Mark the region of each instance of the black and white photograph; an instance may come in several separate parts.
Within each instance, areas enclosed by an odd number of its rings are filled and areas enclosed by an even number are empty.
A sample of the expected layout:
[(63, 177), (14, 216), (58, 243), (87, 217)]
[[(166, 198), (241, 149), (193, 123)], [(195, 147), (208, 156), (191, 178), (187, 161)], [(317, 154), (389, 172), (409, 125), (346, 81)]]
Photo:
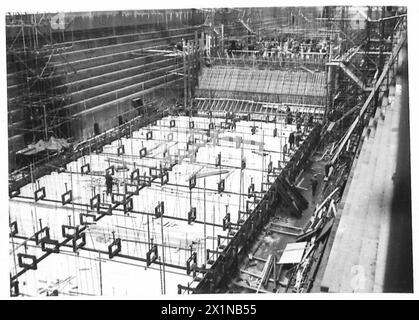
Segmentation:
[(405, 3), (398, 6), (377, 2), (331, 4), (319, 3), (238, 1), (213, 3), (191, 2), (184, 6), (172, 2), (114, 4), (111, 10), (97, 2), (95, 11), (76, 4), (40, 6), (28, 4), (27, 10), (10, 8), (2, 12), (2, 102), (8, 105), (2, 115), (2, 142), (9, 152), (3, 159), (2, 223), (4, 256), (1, 272), (8, 281), (4, 286), (6, 299), (160, 299), (165, 297), (188, 300), (189, 295), (217, 298), (280, 299), (289, 292), (296, 299), (314, 294), (324, 300), (339, 294), (410, 294), (414, 292), (415, 226), (412, 216), (411, 133), (416, 123), (409, 111), (409, 85), (419, 73), (409, 72), (415, 56), (408, 52), (408, 38), (415, 42), (415, 29), (408, 30), (408, 20), (415, 9)]

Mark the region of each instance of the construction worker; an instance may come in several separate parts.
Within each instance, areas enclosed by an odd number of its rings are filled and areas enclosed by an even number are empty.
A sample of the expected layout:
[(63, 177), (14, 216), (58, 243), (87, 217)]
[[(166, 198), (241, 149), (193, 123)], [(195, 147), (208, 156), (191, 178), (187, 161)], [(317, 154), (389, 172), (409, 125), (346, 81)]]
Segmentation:
[(286, 125), (291, 125), (293, 120), (293, 118), (291, 112), (287, 112), (286, 117)]
[(311, 127), (313, 126), (314, 115), (312, 114), (311, 113), (308, 119), (308, 126)]
[(312, 189), (312, 194), (313, 200), (314, 202), (314, 197), (315, 197), (318, 184), (317, 175), (316, 173), (310, 180), (311, 185)]
[(303, 122), (304, 126), (304, 132), (305, 134), (308, 130), (309, 116), (310, 115), (306, 114), (305, 113)]
[(110, 195), (112, 193), (113, 179), (111, 175), (107, 172), (105, 176), (106, 192), (107, 195)]
[(299, 118), (296, 118), (296, 126), (297, 132), (300, 132), (301, 130), (302, 121), (301, 117), (297, 117)]
[(289, 140), (288, 141), (290, 146), (289, 149), (291, 150), (293, 147), (295, 140), (295, 133), (293, 132), (292, 131), (289, 137)]
[(301, 112), (299, 111), (297, 111), (296, 116), (296, 122), (299, 122), (301, 119)]

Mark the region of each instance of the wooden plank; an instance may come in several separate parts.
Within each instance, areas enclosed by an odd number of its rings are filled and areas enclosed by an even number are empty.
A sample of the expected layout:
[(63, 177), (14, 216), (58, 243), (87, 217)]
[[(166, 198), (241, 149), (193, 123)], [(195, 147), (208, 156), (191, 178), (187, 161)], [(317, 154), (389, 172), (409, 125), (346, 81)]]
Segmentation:
[(269, 230), (276, 233), (283, 234), (291, 236), (295, 236), (296, 237), (301, 235), (300, 233), (296, 233), (288, 232), (286, 231), (273, 228), (270, 228)]
[(302, 228), (296, 227), (294, 226), (281, 224), (276, 222), (272, 222), (271, 224), (275, 226), (277, 226), (287, 228), (293, 229), (298, 231), (302, 231)]
[(253, 287), (250, 286), (243, 283), (239, 283), (239, 282), (233, 280), (232, 283), (237, 286), (240, 287), (251, 290), (256, 291), (257, 293), (261, 292), (262, 293), (272, 293), (272, 292), (265, 290), (261, 288), (260, 289)]

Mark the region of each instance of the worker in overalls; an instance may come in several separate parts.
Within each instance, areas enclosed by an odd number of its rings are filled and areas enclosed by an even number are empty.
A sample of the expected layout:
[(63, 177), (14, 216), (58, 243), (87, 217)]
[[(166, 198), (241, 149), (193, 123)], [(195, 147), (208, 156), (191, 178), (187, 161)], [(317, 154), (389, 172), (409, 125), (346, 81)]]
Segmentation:
[(112, 194), (113, 178), (109, 173), (108, 171), (105, 176), (106, 192), (107, 196), (108, 195)]

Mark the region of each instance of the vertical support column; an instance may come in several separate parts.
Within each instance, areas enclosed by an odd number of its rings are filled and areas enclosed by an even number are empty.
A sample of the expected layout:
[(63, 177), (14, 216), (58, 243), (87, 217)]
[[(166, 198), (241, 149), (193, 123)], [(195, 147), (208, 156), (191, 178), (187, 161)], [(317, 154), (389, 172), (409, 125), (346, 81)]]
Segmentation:
[(394, 30), (391, 30), (390, 33), (390, 42), (391, 40), (390, 51), (394, 50), (393, 49), (394, 41)]
[(187, 91), (188, 99), (188, 104), (190, 108), (191, 111), (192, 109), (192, 105), (191, 100), (192, 92), (191, 87), (192, 89), (192, 69), (191, 71), (192, 63), (192, 49), (191, 51), (192, 46), (191, 41), (188, 41), (187, 44), (187, 62), (188, 88), (188, 93)]
[(194, 44), (193, 52), (194, 56), (194, 85), (197, 86), (198, 86), (198, 79), (199, 63), (198, 38), (198, 33), (199, 32), (195, 31)]
[(205, 33), (203, 32), (201, 32), (201, 38), (198, 40), (200, 41), (199, 44), (199, 49), (201, 56), (202, 56), (204, 52), (205, 40)]
[[(327, 120), (327, 115), (331, 109), (333, 109), (334, 96), (335, 92), (334, 80), (335, 78), (335, 72), (334, 66), (328, 64), (327, 69), (328, 67), (327, 77), (326, 98), (326, 106), (325, 111), (323, 115), (323, 122), (324, 124)], [(329, 58), (329, 62), (331, 61), (332, 49), (332, 45), (330, 44)]]
[(221, 55), (225, 54), (224, 53), (224, 24), (221, 24), (221, 47), (220, 45), (221, 51)]
[(211, 56), (211, 37), (210, 35), (206, 35), (206, 49), (208, 56)]
[[(371, 24), (369, 20), (370, 18), (371, 20), (372, 12), (372, 8), (369, 6), (367, 10), (367, 15), (368, 19), (366, 19), (365, 23), (365, 27), (366, 37), (364, 51), (365, 49), (365, 55), (364, 60), (367, 61), (368, 61), (368, 53), (370, 50), (371, 29)], [(365, 72), (363, 72), (362, 79), (361, 79), (364, 84), (366, 83), (367, 77), (367, 73)]]
[[(343, 34), (347, 35), (347, 29), (348, 24), (346, 20), (348, 17), (346, 9), (343, 5), (341, 8), (342, 12), (341, 17), (341, 30), (345, 33)], [(347, 51), (347, 47), (348, 45), (347, 41), (343, 41), (341, 44), (341, 51), (340, 53), (341, 55)]]
[[(378, 67), (378, 75), (382, 74), (384, 63), (384, 58), (383, 54), (384, 44), (385, 39), (384, 38), (384, 26), (385, 22), (380, 20), (379, 24), (380, 46), (379, 46)], [(377, 91), (377, 92), (374, 98), (374, 107), (378, 107), (379, 105), (379, 93), (382, 91), (380, 87)], [(385, 18), (385, 7), (382, 7), (381, 18)]]
[(183, 46), (183, 55), (182, 53), (183, 59), (183, 67), (184, 91), (184, 103), (183, 103), (185, 110), (187, 107), (187, 72), (186, 59), (185, 46)]
[(203, 32), (201, 32), (201, 38), (199, 40), (199, 63), (203, 65), (205, 65), (205, 61), (206, 57), (204, 53), (205, 53), (205, 33)]
[(166, 273), (165, 266), (165, 251), (164, 238), (164, 234), (163, 217), (163, 213), (161, 216), (161, 234), (162, 252), (162, 266), (163, 270), (162, 275), (162, 294), (165, 295), (166, 293), (166, 277), (165, 271)]
[(194, 92), (196, 80), (196, 51), (195, 40), (191, 41), (191, 53), (190, 51), (191, 59), (191, 101), (191, 105), (192, 103), (192, 97), (194, 96)]

